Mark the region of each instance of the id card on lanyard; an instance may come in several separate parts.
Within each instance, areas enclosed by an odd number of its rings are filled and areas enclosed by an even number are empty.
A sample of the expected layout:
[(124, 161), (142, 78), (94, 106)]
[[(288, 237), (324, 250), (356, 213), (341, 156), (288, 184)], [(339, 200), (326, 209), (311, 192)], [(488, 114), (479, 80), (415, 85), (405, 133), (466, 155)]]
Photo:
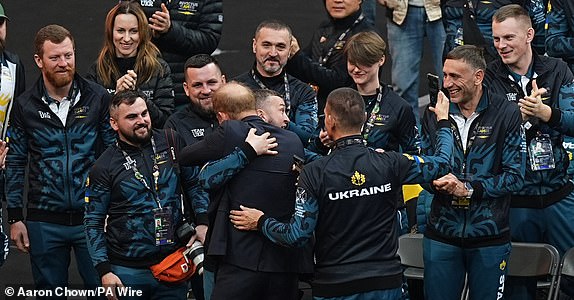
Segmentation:
[(172, 207), (160, 207), (153, 210), (154, 217), (155, 241), (156, 246), (163, 245), (168, 245), (174, 243), (174, 233), (172, 217)]
[(555, 162), (551, 140), (548, 134), (543, 134), (538, 132), (536, 137), (532, 139), (528, 147), (529, 157), (531, 169), (534, 171), (550, 170), (555, 168)]
[(152, 189), (141, 172), (138, 169), (136, 165), (136, 161), (131, 158), (117, 143), (117, 146), (121, 151), (128, 164), (134, 173), (135, 178), (143, 184), (144, 186), (151, 194), (158, 207), (152, 210), (154, 222), (154, 230), (155, 244), (156, 246), (174, 244), (174, 236), (173, 215), (171, 207), (162, 207), (162, 206), (158, 198), (159, 186), (158, 182), (160, 173), (159, 172), (158, 158), (154, 139), (152, 135), (151, 142), (153, 150), (153, 159), (154, 163), (152, 173), (155, 182), (153, 183), (154, 189)]

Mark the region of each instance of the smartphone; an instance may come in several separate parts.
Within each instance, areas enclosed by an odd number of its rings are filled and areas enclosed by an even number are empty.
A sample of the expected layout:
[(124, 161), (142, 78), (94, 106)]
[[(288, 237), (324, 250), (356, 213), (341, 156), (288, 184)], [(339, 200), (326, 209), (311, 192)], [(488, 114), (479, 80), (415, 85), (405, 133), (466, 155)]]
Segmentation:
[(439, 84), (439, 77), (436, 75), (428, 72), (427, 77), (429, 90), (429, 94), (430, 102), (429, 106), (434, 107), (436, 106), (437, 101), (438, 93), (440, 89)]
[(325, 130), (325, 114), (322, 114), (318, 116), (318, 126), (321, 130)]

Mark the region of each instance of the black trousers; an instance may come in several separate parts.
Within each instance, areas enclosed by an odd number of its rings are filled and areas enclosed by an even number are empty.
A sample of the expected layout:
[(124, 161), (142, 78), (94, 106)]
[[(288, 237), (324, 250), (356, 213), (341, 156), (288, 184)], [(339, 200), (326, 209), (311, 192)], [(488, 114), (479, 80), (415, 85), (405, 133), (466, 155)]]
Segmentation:
[(280, 273), (262, 272), (254, 271), (238, 267), (234, 265), (224, 263), (220, 263), (215, 276), (215, 284), (211, 300), (227, 300), (231, 299), (236, 300), (298, 300), (298, 278), (296, 273)]

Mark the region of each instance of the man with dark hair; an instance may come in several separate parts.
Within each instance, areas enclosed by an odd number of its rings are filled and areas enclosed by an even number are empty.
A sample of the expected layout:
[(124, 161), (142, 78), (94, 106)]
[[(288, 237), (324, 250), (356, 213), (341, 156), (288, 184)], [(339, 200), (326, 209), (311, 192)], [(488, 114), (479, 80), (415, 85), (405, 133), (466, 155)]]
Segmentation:
[(186, 194), (186, 199), (193, 199), (197, 185), (197, 169), (179, 167), (177, 153), (185, 145), (177, 133), (170, 129), (152, 130), (150, 116), (147, 108), (145, 95), (137, 91), (127, 90), (114, 94), (110, 106), (110, 125), (119, 134), (116, 143), (107, 149), (95, 163), (90, 173), (89, 187), (86, 200), (85, 232), (92, 261), (100, 276), (102, 286), (114, 288), (126, 285), (143, 291), (145, 299), (184, 299), (187, 291), (187, 286), (183, 283), (176, 284), (164, 282), (155, 278), (149, 267), (158, 263), (180, 246), (190, 247), (198, 236), (193, 236), (188, 240), (175, 234), (176, 230), (182, 223), (182, 194)]
[(256, 107), (257, 115), (264, 121), (268, 123), (282, 128), (286, 128), (289, 124), (290, 120), (286, 113), (286, 107), (285, 102), (279, 93), (272, 90), (261, 89), (253, 91), (256, 102)]
[[(89, 169), (97, 158), (97, 145), (103, 142), (105, 146), (113, 144), (114, 134), (108, 122), (108, 111), (109, 95), (104, 88), (81, 77), (75, 72), (75, 54), (74, 39), (68, 30), (58, 25), (48, 25), (37, 32), (34, 43), (35, 47), (34, 59), (42, 74), (33, 86), (17, 98), (13, 105), (8, 133), (10, 150), (6, 160), (6, 194), (8, 206), (8, 221), (11, 225), (11, 237), (19, 250), (30, 254), (32, 272), (37, 289), (52, 289), (68, 285), (68, 267), (70, 263), (70, 253), (73, 248), (80, 274), (86, 285), (93, 287), (99, 284), (97, 273), (91, 264), (83, 228), (85, 184)], [(26, 223), (23, 216), (24, 188), (28, 187)], [(24, 175), (27, 168), (27, 182)]]
[[(185, 79), (183, 83), (184, 90), (189, 100), (189, 104), (182, 110), (177, 111), (169, 117), (164, 127), (173, 129), (182, 137), (186, 145), (190, 145), (201, 140), (207, 135), (213, 132), (218, 126), (218, 122), (213, 107), (212, 99), (213, 95), (226, 81), (225, 75), (223, 75), (218, 62), (215, 57), (205, 54), (198, 54), (191, 57), (186, 61), (184, 69)], [(200, 188), (194, 199), (190, 199), (192, 207), (183, 206), (186, 211), (193, 210), (193, 219), (196, 225), (196, 230), (198, 234), (198, 239), (204, 244), (207, 230), (207, 216), (208, 194)], [(200, 281), (195, 274), (191, 281), (194, 295), (198, 300), (202, 300), (203, 294)]]
[(184, 91), (188, 98), (188, 104), (184, 110), (175, 112), (166, 122), (164, 128), (171, 128), (177, 131), (183, 138), (187, 144), (191, 144), (202, 139), (216, 128), (218, 124), (213, 107), (212, 98), (215, 91), (226, 82), (225, 75), (222, 74), (219, 64), (215, 57), (205, 54), (199, 54), (189, 58), (186, 62), (185, 67), (185, 80), (183, 83)]
[(289, 25), (277, 20), (267, 20), (260, 23), (257, 28), (253, 40), (253, 52), (255, 56), (255, 63), (251, 70), (234, 79), (243, 83), (253, 89), (269, 89), (278, 92), (285, 101), (286, 111), (290, 120), (285, 129), (295, 132), (300, 138), (304, 144), (308, 143), (309, 139), (317, 126), (317, 102), (316, 95), (312, 88), (298, 79), (286, 73), (285, 66), (288, 60), (291, 47), (292, 33)]
[[(535, 33), (527, 13), (520, 5), (508, 5), (499, 9), (493, 17), (492, 22), (494, 44), (501, 59), (490, 64), (487, 71), (487, 83), (492, 92), (506, 95), (507, 101), (518, 102), (524, 124), (528, 153), (524, 188), (513, 193), (511, 201), (510, 220), (513, 240), (523, 242), (544, 242), (555, 246), (562, 255), (574, 245), (574, 185), (567, 175), (569, 160), (562, 143), (565, 136), (574, 136), (574, 115), (571, 110), (574, 105), (574, 76), (564, 61), (536, 54), (532, 47), (532, 42)], [(525, 284), (515, 284), (524, 280), (512, 277), (507, 287), (513, 299), (534, 299), (536, 291), (536, 280), (530, 280)], [(573, 285), (564, 279), (564, 287)]]
[[(448, 53), (443, 69), (444, 75), (443, 87), (448, 90), (450, 98), (450, 124), (455, 138), (453, 154), (450, 159), (451, 173), (434, 181), (430, 190), (434, 195), (423, 241), (425, 272), (425, 299), (460, 299), (465, 280), (465, 274), (468, 274), (468, 283), (471, 299), (495, 299), (503, 296), (507, 262), (511, 249), (508, 217), (511, 193), (521, 189), (524, 179), (524, 141), (519, 110), (517, 106), (490, 92), (482, 85), (486, 66), (481, 49), (473, 45), (458, 46)], [(433, 154), (437, 124), (427, 109), (423, 119), (422, 149), (426, 154)], [(444, 289), (443, 282), (449, 282), (449, 289)]]
[(172, 0), (159, 0), (155, 1), (145, 0), (137, 0), (140, 4), (149, 19), (149, 27), (152, 31), (153, 41), (160, 50), (163, 58), (170, 65), (172, 80), (174, 84), (176, 110), (182, 109), (188, 103), (185, 91), (179, 83), (184, 82), (184, 64), (189, 57), (198, 54), (211, 54), (216, 50), (221, 37), (223, 26), (223, 0), (194, 0), (190, 1)]
[[(182, 149), (181, 163), (185, 165), (190, 164), (201, 165), (208, 161), (217, 160), (235, 151), (243, 151), (251, 163), (231, 180), (216, 190), (212, 190), (208, 213), (209, 223), (207, 254), (209, 258), (218, 262), (212, 299), (297, 299), (297, 274), (300, 270), (298, 264), (301, 255), (300, 251), (283, 248), (273, 244), (256, 233), (246, 233), (235, 230), (228, 221), (228, 209), (239, 209), (239, 205), (248, 205), (268, 210), (274, 216), (286, 221), (293, 212), (296, 174), (292, 172), (293, 154), (303, 158), (303, 146), (296, 134), (264, 122), (256, 113), (255, 98), (250, 90), (242, 84), (234, 82), (225, 85), (216, 92), (213, 101), (214, 109), (222, 123), (216, 131), (202, 141)], [(245, 143), (245, 138), (252, 127), (259, 133), (268, 132), (277, 142), (276, 152), (261, 152), (275, 155), (256, 156), (257, 152)], [(257, 184), (252, 181), (256, 178)]]
[(402, 271), (399, 258), (396, 253), (398, 240), (398, 224), (396, 220), (397, 198), (401, 194), (401, 184), (428, 182), (448, 172), (452, 138), (448, 122), (448, 100), (443, 96), (439, 98), (435, 111), (439, 126), (436, 152), (438, 156), (419, 157), (388, 151), (381, 154), (368, 147), (360, 134), (365, 120), (365, 106), (361, 95), (351, 88), (339, 88), (329, 94), (325, 109), (325, 128), (336, 145), (330, 154), (305, 166), (300, 176), (295, 201), (295, 212), (290, 219), (277, 219), (270, 211), (261, 207), (251, 208), (248, 203), (232, 208), (230, 217), (235, 229), (244, 230), (259, 230), (261, 235), (279, 245), (294, 247), (305, 245), (313, 235), (316, 239), (314, 249), (315, 259), (314, 278), (312, 282), (313, 296), (318, 299), (401, 299)]
[[(25, 91), (25, 76), (24, 67), (20, 59), (17, 55), (6, 50), (6, 44), (7, 24), (9, 20), (5, 13), (2, 5), (0, 3), (0, 60), (1, 64), (0, 81), (0, 96), (4, 99), (0, 104), (0, 194), (0, 198), (5, 201), (4, 189), (5, 183), (4, 164), (7, 150), (6, 145), (6, 131), (8, 127), (9, 114), (15, 98)], [(4, 232), (2, 224), (2, 217), (1, 200), (0, 203), (0, 267), (6, 259), (9, 249), (9, 240)]]

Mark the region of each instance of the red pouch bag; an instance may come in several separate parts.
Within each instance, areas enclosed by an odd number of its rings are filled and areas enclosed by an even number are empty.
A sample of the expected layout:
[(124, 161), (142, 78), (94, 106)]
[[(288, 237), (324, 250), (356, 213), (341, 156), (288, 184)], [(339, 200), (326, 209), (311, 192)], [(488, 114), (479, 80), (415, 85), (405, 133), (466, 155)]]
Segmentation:
[(157, 264), (150, 267), (154, 277), (163, 282), (176, 283), (180, 283), (185, 281), (189, 279), (194, 273), (196, 268), (192, 261), (189, 261), (186, 256), (187, 248), (185, 247), (181, 247), (173, 253), (164, 258), (161, 262)]

